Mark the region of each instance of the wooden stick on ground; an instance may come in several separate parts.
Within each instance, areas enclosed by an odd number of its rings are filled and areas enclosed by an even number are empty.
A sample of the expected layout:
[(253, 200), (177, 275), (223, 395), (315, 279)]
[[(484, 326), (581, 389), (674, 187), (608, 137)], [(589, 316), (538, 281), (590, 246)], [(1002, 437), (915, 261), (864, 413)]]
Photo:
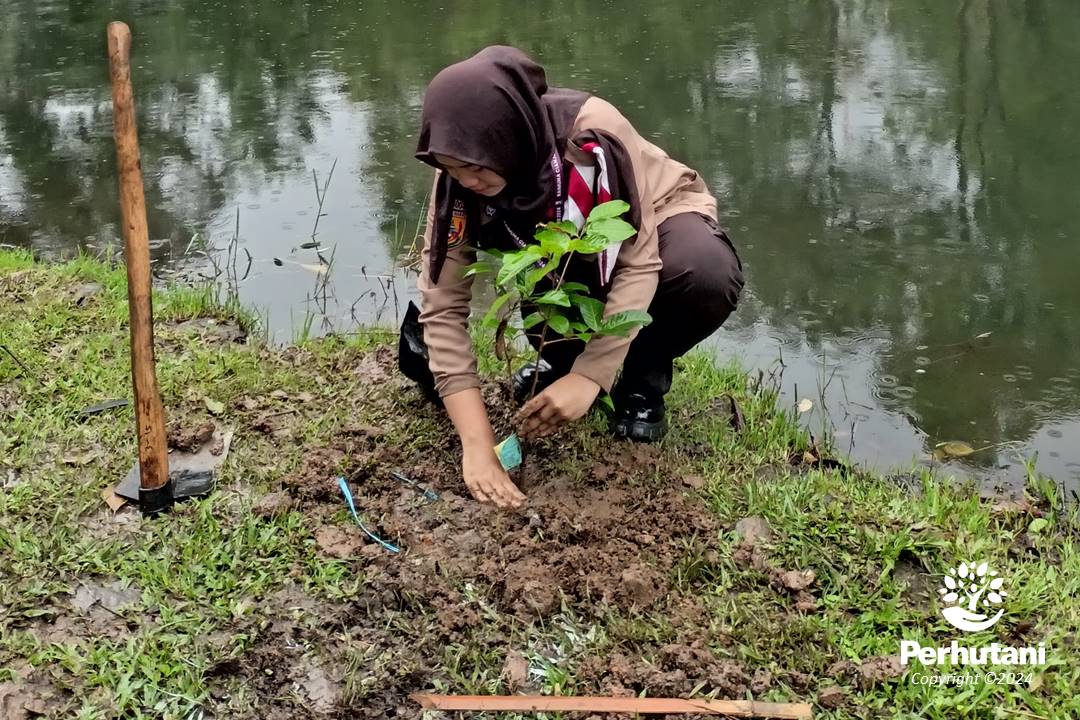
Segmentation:
[(710, 714), (754, 718), (773, 718), (785, 720), (800, 720), (812, 718), (812, 708), (807, 704), (720, 700), (700, 700), (669, 698), (540, 696), (477, 696), (415, 693), (410, 696), (424, 708), (452, 711), (578, 712), (657, 714)]
[(140, 467), (140, 506), (145, 514), (155, 514), (168, 508), (172, 502), (169, 484), (164, 412), (155, 374), (150, 259), (144, 193), (130, 67), (131, 32), (127, 25), (121, 22), (109, 23), (107, 31), (114, 114), (114, 135), (117, 153), (122, 224), (128, 282), (132, 372)]

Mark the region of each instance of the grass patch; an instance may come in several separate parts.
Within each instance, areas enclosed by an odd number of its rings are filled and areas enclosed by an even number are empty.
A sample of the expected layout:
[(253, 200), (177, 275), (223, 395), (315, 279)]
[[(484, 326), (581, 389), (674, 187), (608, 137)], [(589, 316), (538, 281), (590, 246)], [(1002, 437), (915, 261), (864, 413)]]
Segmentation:
[[(512, 616), (497, 579), (480, 582), (465, 568), (431, 567), (431, 582), (446, 589), (437, 597), (386, 583), (386, 572), (405, 573), (415, 553), (393, 563), (359, 543), (336, 558), (324, 533), (352, 522), (332, 494), (266, 512), (259, 504), (312, 462), (312, 449), (343, 448), (325, 459), (326, 474), (358, 472), (381, 461), (369, 441), (341, 442), (378, 427), (376, 449), (428, 472), (444, 495), (455, 489), (453, 441), (445, 421), (387, 378), (373, 335), (312, 340), (294, 348), (272, 349), (259, 342), (251, 315), (219, 304), (211, 288), (167, 288), (155, 293), (158, 375), (169, 419), (183, 423), (207, 419), (207, 397), (226, 407), (213, 421), (237, 431), (215, 493), (153, 522), (128, 509), (114, 515), (104, 507), (100, 492), (123, 477), (136, 455), (131, 407), (83, 417), (82, 408), (129, 394), (124, 270), (84, 257), (59, 265), (37, 265), (26, 252), (0, 251), (0, 344), (0, 424), (0, 700), (67, 717), (185, 717), (200, 707), (220, 717), (311, 717), (410, 708), (402, 687), (485, 693), (510, 691), (503, 665), (510, 649), (524, 658), (529, 688), (561, 694), (608, 691), (743, 694), (764, 700), (813, 702), (817, 718), (1080, 717), (1080, 671), (1070, 662), (1080, 621), (1074, 597), (1080, 588), (1076, 514), (1050, 480), (1033, 473), (1025, 503), (981, 501), (974, 488), (921, 474), (912, 489), (873, 475), (790, 464), (808, 449), (809, 439), (768, 388), (754, 387), (739, 367), (718, 367), (700, 354), (682, 360), (670, 402), (674, 432), (655, 454), (620, 469), (598, 413), (560, 437), (537, 474), (575, 488), (629, 483), (648, 489), (681, 488), (710, 520), (704, 531), (678, 536), (662, 600), (633, 607), (565, 595), (540, 616)], [(913, 673), (984, 674), (989, 668), (891, 668), (903, 638), (923, 645), (1046, 644), (1048, 661), (1019, 686), (980, 682), (945, 689), (912, 682)], [(972, 558), (987, 561), (1007, 580), (1006, 614), (991, 630), (961, 634), (942, 619), (937, 589), (947, 569)], [(360, 489), (388, 499), (369, 520), (393, 529), (401, 488)], [(734, 529), (746, 517), (763, 520), (770, 534), (748, 544)], [(133, 600), (111, 608), (105, 599), (83, 608), (79, 599), (104, 587)], [(645, 545), (675, 519), (657, 513), (654, 526), (629, 528)], [(734, 432), (723, 396), (731, 396), (742, 411), (743, 427)], [(588, 522), (560, 529), (594, 543)], [(491, 515), (510, 534), (529, 530)], [(814, 573), (803, 589), (792, 572)]]

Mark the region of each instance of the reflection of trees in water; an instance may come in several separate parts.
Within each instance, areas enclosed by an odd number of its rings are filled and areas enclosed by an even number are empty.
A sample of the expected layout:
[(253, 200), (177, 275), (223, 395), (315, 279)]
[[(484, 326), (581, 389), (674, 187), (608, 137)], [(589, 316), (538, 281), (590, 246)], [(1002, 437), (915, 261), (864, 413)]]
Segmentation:
[[(422, 87), (437, 70), (491, 42), (515, 43), (541, 57), (554, 82), (591, 89), (614, 101), (647, 136), (707, 174), (749, 263), (754, 296), (737, 321), (761, 320), (816, 343), (821, 337), (887, 327), (895, 345), (880, 370), (920, 389), (912, 403), (928, 432), (961, 432), (972, 419), (998, 418), (994, 439), (1027, 435), (1046, 407), (1074, 407), (1073, 393), (1004, 380), (1005, 374), (1046, 378), (1080, 366), (1080, 342), (1069, 314), (1080, 308), (1068, 241), (1079, 226), (1076, 203), (1065, 197), (1076, 178), (1080, 100), (1061, 68), (1076, 66), (1080, 5), (1039, 1), (965, 0), (961, 7), (922, 0), (814, 0), (803, 3), (591, 3), (563, 0), (524, 4), (507, 0), (446, 5), (434, 2), (380, 4), (181, 0), (168, 4), (77, 2), (39, 7), (29, 0), (0, 0), (0, 14), (15, 21), (0, 28), (0, 145), (13, 155), (14, 175), (25, 182), (23, 212), (45, 235), (75, 241), (114, 222), (116, 202), (102, 40), (104, 24), (115, 16), (135, 17), (141, 129), (153, 235), (183, 243), (235, 190), (275, 172), (301, 166), (332, 103), (344, 102), (367, 118), (362, 181), (378, 185), (386, 234), (401, 210), (400, 229), (410, 225), (429, 188), (428, 173), (411, 158)], [(992, 329), (995, 348), (950, 358), (950, 344)], [(979, 388), (956, 388), (955, 377), (980, 378)], [(913, 373), (924, 357), (933, 360), (921, 377)]]
[(300, 15), (266, 2), (272, 12), (258, 12), (264, 3), (180, 3), (169, 9), (128, 4), (129, 14), (103, 3), (75, 3), (38, 10), (26, 0), (0, 0), (0, 13), (19, 19), (20, 32), (0, 35), (0, 56), (10, 79), (0, 87), (0, 121), (6, 132), (1, 140), (25, 184), (22, 195), (31, 199), (26, 213), (41, 247), (53, 239), (64, 244), (83, 242), (89, 232), (110, 235), (117, 208), (109, 99), (103, 51), (104, 26), (114, 17), (134, 16), (137, 98), (151, 237), (165, 239), (185, 247), (191, 235), (227, 197), (230, 189), (250, 175), (272, 172), (299, 164), (320, 111), (310, 75), (310, 60), (316, 46), (283, 42), (305, 37)]
[[(993, 440), (1029, 436), (1040, 420), (1056, 411), (1075, 409), (1080, 370), (1080, 338), (1070, 314), (1080, 309), (1080, 291), (1070, 278), (1076, 255), (1067, 240), (1080, 226), (1077, 205), (1065, 195), (1075, 179), (1078, 156), (1076, 120), (1080, 115), (1080, 102), (1058, 68), (1074, 66), (1080, 55), (1071, 39), (1080, 28), (1080, 7), (1056, 5), (1053, 31), (1044, 23), (1046, 4), (1040, 0), (1017, 4), (988, 0), (968, 0), (958, 13), (945, 7), (928, 9), (927, 33), (913, 33), (901, 26), (905, 18), (894, 17), (896, 33), (923, 44), (936, 66), (949, 73), (958, 185), (954, 209), (960, 226), (958, 255), (953, 262), (938, 262), (932, 269), (933, 284), (923, 282), (924, 305), (935, 315), (925, 321), (924, 338), (957, 338), (993, 329), (994, 352), (973, 352), (931, 369), (921, 381), (916, 405), (928, 430), (960, 428), (975, 419)], [(912, 372), (913, 351), (897, 352), (893, 373)], [(978, 378), (978, 387), (955, 388), (955, 377)]]
[[(1047, 157), (1047, 124), (1030, 101), (1065, 94), (1067, 81), (1056, 70), (1061, 53), (1034, 50), (1039, 33), (1026, 30), (1020, 9), (987, 0), (970, 0), (958, 19), (956, 8), (892, 2), (888, 8), (858, 3), (814, 3), (797, 35), (816, 39), (812, 47), (791, 46), (755, 29), (769, 26), (759, 17), (734, 33), (733, 51), (721, 51), (713, 86), (721, 92), (704, 110), (729, 207), (739, 212), (728, 220), (746, 249), (755, 301), (740, 323), (762, 320), (816, 343), (819, 336), (852, 335), (871, 327), (889, 328), (893, 351), (881, 357), (881, 372), (920, 389), (915, 399), (894, 404), (913, 407), (930, 433), (967, 433), (974, 419), (991, 441), (1028, 436), (1041, 417), (1075, 407), (1076, 385), (1037, 383), (1080, 367), (1078, 336), (1068, 314), (1080, 306), (1075, 283), (1063, 277), (1075, 253), (1058, 235), (1078, 225), (1077, 209), (1065, 195), (1075, 163), (1075, 145), (1058, 157)], [(943, 347), (992, 329), (994, 349)], [(1048, 124), (1063, 138), (1077, 135), (1058, 121)], [(1075, 97), (1069, 97), (1067, 117), (1080, 117)], [(1080, 19), (1072, 10), (1072, 30), (1080, 28)], [(960, 387), (956, 378), (969, 378), (972, 386)], [(1038, 156), (1045, 176), (1033, 170)], [(929, 359), (924, 376), (914, 372)]]

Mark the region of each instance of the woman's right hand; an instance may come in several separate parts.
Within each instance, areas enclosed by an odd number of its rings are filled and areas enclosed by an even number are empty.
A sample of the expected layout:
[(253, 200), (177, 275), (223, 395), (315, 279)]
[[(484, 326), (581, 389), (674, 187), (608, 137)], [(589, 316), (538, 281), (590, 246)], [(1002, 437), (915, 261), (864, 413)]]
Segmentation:
[(479, 388), (473, 387), (443, 397), (446, 409), (460, 437), (463, 451), (462, 470), (464, 482), (475, 499), (484, 503), (489, 503), (501, 508), (516, 508), (524, 504), (526, 498), (511, 481), (496, 455), (494, 435)]
[(462, 470), (464, 482), (475, 499), (483, 503), (489, 503), (501, 508), (517, 508), (525, 504), (526, 498), (511, 480), (503, 468), (493, 447), (476, 446), (465, 448), (463, 453)]

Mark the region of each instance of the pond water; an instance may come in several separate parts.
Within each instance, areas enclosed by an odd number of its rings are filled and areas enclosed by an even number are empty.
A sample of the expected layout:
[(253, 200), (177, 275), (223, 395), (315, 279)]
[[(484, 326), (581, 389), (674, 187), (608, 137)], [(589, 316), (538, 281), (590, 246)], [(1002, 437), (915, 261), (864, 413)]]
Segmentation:
[[(1080, 246), (1075, 242), (1080, 226), (1080, 101), (1070, 69), (1080, 66), (1080, 5), (1070, 0), (888, 0), (821, 0), (754, 3), (536, 0), (402, 0), (396, 3), (284, 0), (172, 0), (0, 0), (0, 242), (58, 258), (81, 248), (101, 252), (120, 241), (104, 28), (109, 19), (127, 20), (135, 35), (134, 73), (154, 258), (159, 275), (209, 273), (234, 274), (239, 298), (265, 314), (275, 340), (376, 322), (391, 324), (413, 287), (397, 258), (413, 239), (430, 184), (428, 170), (412, 159), (422, 89), (436, 70), (492, 42), (521, 46), (546, 65), (552, 83), (584, 88), (611, 100), (649, 137), (707, 178), (746, 263), (750, 285), (741, 308), (711, 344), (718, 355), (781, 374), (786, 399), (812, 398), (811, 428), (828, 425), (857, 460), (879, 468), (909, 467), (942, 440), (963, 440), (986, 449), (964, 460), (988, 488), (1023, 477), (1021, 458), (1038, 454), (1038, 467), (1074, 488), (1080, 479)], [(307, 249), (318, 216), (317, 237), (334, 268), (321, 288), (316, 250)], [(320, 214), (314, 183), (325, 184), (332, 167)]]

